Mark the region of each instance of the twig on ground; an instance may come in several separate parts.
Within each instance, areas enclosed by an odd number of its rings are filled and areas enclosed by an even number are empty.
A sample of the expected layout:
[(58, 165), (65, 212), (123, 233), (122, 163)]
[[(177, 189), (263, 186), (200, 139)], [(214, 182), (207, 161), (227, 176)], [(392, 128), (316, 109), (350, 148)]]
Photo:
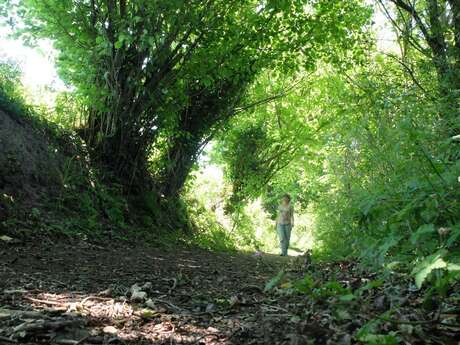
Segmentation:
[(9, 339), (11, 338), (5, 337), (0, 335), (0, 340), (7, 342), (14, 343), (18, 343), (18, 341), (14, 339)]
[(75, 345), (78, 345), (82, 343), (86, 340), (91, 337), (91, 334), (89, 334), (85, 336), (78, 341)]
[(162, 303), (168, 306), (172, 309), (173, 309), (177, 312), (182, 312), (185, 310), (175, 305), (170, 302), (161, 299), (155, 298), (150, 299), (155, 303), (155, 302)]
[(28, 291), (24, 289), (16, 289), (12, 290), (3, 290), (3, 294), (8, 295), (20, 294), (27, 293)]
[(26, 296), (24, 296), (24, 298), (33, 302), (38, 303), (49, 305), (64, 307), (67, 307), (71, 305), (71, 303), (67, 302), (60, 302), (44, 300), (34, 298)]
[(80, 344), (80, 342), (76, 340), (70, 339), (56, 339), (58, 340), (54, 340), (53, 343), (61, 345), (76, 345)]
[(260, 287), (256, 285), (247, 285), (243, 286), (240, 290), (241, 291), (249, 291), (254, 290), (258, 292), (263, 293), (263, 289)]
[(456, 328), (460, 328), (460, 324), (450, 323), (438, 322), (439, 325), (447, 327)]
[(203, 335), (196, 339), (195, 340), (194, 344), (199, 344), (201, 340), (202, 340), (208, 337), (219, 338), (219, 335), (217, 334), (205, 334), (207, 335)]
[(92, 299), (102, 301), (115, 301), (111, 298), (96, 296), (89, 296), (85, 298), (80, 302), (77, 302), (81, 305), (83, 305), (88, 301)]
[(417, 325), (430, 324), (434, 324), (439, 322), (436, 320), (429, 320), (411, 321), (399, 320), (376, 316), (375, 318), (380, 320), (392, 323), (399, 324)]
[(170, 279), (174, 282), (173, 283), (169, 290), (168, 289), (168, 294), (172, 294), (171, 293), (177, 286), (177, 279), (175, 278)]
[(282, 311), (286, 313), (290, 313), (288, 312), (290, 311), (282, 307), (265, 304), (262, 304), (261, 307), (264, 307), (266, 309), (276, 311)]
[(293, 315), (289, 313), (270, 313), (268, 314), (264, 314), (264, 318), (270, 319), (273, 318), (279, 318), (290, 317)]

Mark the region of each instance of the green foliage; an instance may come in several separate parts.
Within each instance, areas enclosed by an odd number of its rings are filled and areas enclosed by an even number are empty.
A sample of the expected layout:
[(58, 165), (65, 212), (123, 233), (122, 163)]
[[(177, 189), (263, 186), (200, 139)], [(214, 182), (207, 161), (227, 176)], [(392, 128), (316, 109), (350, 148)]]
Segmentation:
[(312, 298), (316, 300), (325, 299), (332, 297), (336, 297), (342, 302), (349, 302), (355, 298), (350, 289), (344, 288), (339, 282), (335, 281), (330, 281), (323, 284), (319, 284), (314, 280), (312, 276), (306, 275), (305, 277), (290, 284), (294, 290), (300, 293), (305, 294)]
[(16, 116), (23, 116), (29, 113), (29, 109), (24, 102), (23, 93), (20, 81), (21, 73), (19, 67), (12, 61), (0, 61), (0, 108)]
[[(31, 43), (40, 38), (51, 39), (59, 53), (57, 63), (61, 77), (75, 88), (78, 108), (70, 107), (74, 117), (64, 121), (82, 126), (81, 131), (93, 153), (128, 185), (145, 182), (150, 167), (155, 174), (158, 193), (174, 199), (180, 191), (203, 145), (236, 113), (247, 90), (258, 75), (266, 69), (275, 68), (283, 73), (303, 68), (312, 69), (321, 57), (337, 65), (345, 65), (358, 60), (365, 40), (364, 26), (368, 23), (370, 11), (357, 0), (323, 2), (312, 1), (307, 5), (301, 0), (263, 3), (251, 0), (236, 3), (222, 0), (208, 2), (152, 1), (100, 1), (23, 0), (9, 2), (2, 9), (9, 9), (10, 23), (16, 30), (16, 34)], [(64, 108), (61, 102), (58, 108), (61, 114)]]
[[(448, 288), (460, 279), (460, 266), (458, 263), (458, 256), (454, 253), (450, 255), (446, 249), (441, 249), (435, 253), (424, 258), (415, 265), (412, 271), (412, 274), (415, 278), (416, 285), (420, 288), (431, 276), (431, 289), (437, 292), (442, 296), (445, 296)], [(452, 262), (449, 260), (455, 260)]]
[[(5, 194), (0, 202), (8, 205), (10, 215), (5, 224), (11, 233), (15, 235), (27, 235), (18, 233), (16, 227), (25, 227), (40, 228), (44, 232), (49, 232), (61, 235), (77, 236), (85, 238), (99, 236), (108, 231), (109, 227), (117, 230), (119, 235), (120, 230), (126, 227), (125, 211), (127, 210), (127, 203), (120, 186), (114, 183), (106, 183), (97, 167), (93, 165), (82, 141), (73, 133), (64, 129), (53, 122), (39, 109), (25, 102), (25, 92), (20, 81), (21, 73), (18, 67), (13, 62), (0, 63), (0, 109), (16, 119), (20, 123), (34, 131), (48, 146), (49, 151), (55, 153), (59, 151), (59, 155), (53, 155), (48, 159), (55, 159), (50, 163), (58, 165), (58, 181), (53, 180), (53, 184), (46, 185), (41, 193), (32, 202), (33, 206), (25, 217), (22, 206), (31, 202), (30, 190), (23, 191), (18, 188), (15, 202)], [(14, 175), (15, 171), (4, 171), (5, 175)], [(12, 157), (13, 161), (17, 163), (16, 158)], [(30, 180), (23, 183), (30, 184)], [(26, 140), (31, 138), (20, 138)], [(48, 174), (52, 172), (42, 172)]]
[(325, 63), (312, 75), (306, 70), (299, 70), (292, 74), (279, 75), (276, 70), (260, 77), (250, 90), (249, 99), (255, 100), (282, 93), (282, 97), (245, 109), (245, 113), (233, 119), (219, 137), (215, 150), (215, 160), (224, 166), (227, 178), (233, 187), (229, 211), (239, 210), (241, 204), (260, 197), (267, 212), (273, 216), (280, 195), (287, 191), (295, 196), (298, 213), (310, 212), (314, 214), (314, 230), (316, 251), (331, 258), (359, 257), (361, 262), (374, 268), (390, 270), (399, 269), (409, 275), (412, 270), (417, 286), (422, 286), (423, 281), (430, 281), (442, 291), (456, 282), (456, 274), (446, 268), (458, 260), (460, 212), (458, 139), (451, 133), (458, 133), (458, 99), (453, 103), (456, 93), (439, 86), (439, 67), (420, 52), (406, 48), (401, 57), (396, 54), (383, 54), (370, 50), (366, 65), (344, 66)]
[[(400, 53), (377, 53), (367, 26), (371, 12), (361, 1), (225, 1), (116, 1), (26, 0), (2, 3), (0, 12), (10, 12), (12, 26), (18, 18), (24, 20), (15, 33), (30, 43), (41, 38), (51, 39), (59, 53), (57, 64), (62, 78), (75, 89), (58, 96), (52, 120), (68, 127), (77, 126), (103, 170), (110, 168), (110, 189), (89, 173), (80, 181), (77, 167), (86, 165), (71, 158), (64, 172), (64, 184), (68, 190), (60, 199), (60, 208), (77, 205), (86, 215), (84, 228), (94, 229), (101, 219), (125, 228), (131, 201), (139, 212), (138, 219), (144, 225), (189, 232), (202, 247), (215, 249), (256, 248), (265, 250), (277, 245), (272, 223), (281, 194), (291, 193), (298, 218), (305, 220), (293, 232), (300, 237), (315, 232), (315, 251), (328, 258), (358, 257), (363, 264), (384, 271), (399, 270), (411, 275), (419, 288), (425, 287), (442, 297), (457, 280), (460, 243), (460, 157), (458, 147), (458, 85), (455, 61), (460, 61), (454, 28), (430, 21), (433, 30), (442, 31), (447, 52), (443, 55), (424, 35), (410, 36), (422, 30), (418, 21), (413, 32), (399, 32)], [(14, 65), (0, 68), (1, 103), (17, 105), (22, 113), (27, 109), (17, 100), (19, 75)], [(351, 295), (333, 282), (319, 288), (307, 277), (292, 286), (300, 292), (314, 294), (315, 298)], [(211, 163), (224, 170), (224, 177), (206, 181), (197, 176), (196, 164), (205, 146), (212, 141)], [(390, 344), (393, 338), (364, 331), (361, 342)], [(429, 18), (431, 9), (423, 0), (414, 9)], [(403, 8), (395, 23), (405, 21), (416, 13)], [(123, 196), (135, 180), (137, 184), (132, 201)]]
[(396, 345), (400, 343), (399, 338), (395, 332), (391, 332), (388, 334), (381, 334), (377, 333), (378, 326), (382, 323), (382, 319), (373, 319), (366, 324), (362, 327), (361, 327), (357, 333), (357, 339), (367, 345)]
[(298, 280), (293, 283), (293, 288), (297, 291), (304, 294), (310, 293), (313, 288), (315, 284), (314, 279), (309, 275), (304, 275), (306, 276), (302, 279)]
[(264, 292), (267, 292), (271, 290), (277, 286), (281, 281), (284, 278), (285, 274), (284, 270), (280, 270), (282, 271), (278, 272), (279, 273), (267, 282), (264, 288)]
[[(309, 201), (316, 215), (316, 239), (325, 254), (337, 257), (346, 256), (361, 256), (362, 262), (378, 267), (395, 260), (403, 261), (411, 271), (413, 258), (430, 256), (441, 248), (446, 248), (453, 256), (458, 246), (459, 198), (458, 189), (459, 163), (452, 140), (439, 141), (439, 135), (447, 132), (437, 121), (436, 108), (445, 100), (431, 98), (412, 85), (401, 84), (402, 72), (397, 65), (377, 55), (372, 65), (365, 68), (356, 68), (353, 75), (343, 78), (327, 68), (308, 80), (308, 102), (297, 104), (297, 114), (300, 110), (308, 120), (303, 123), (304, 130), (309, 136), (298, 135), (297, 147), (308, 142), (308, 149), (316, 153), (309, 160), (299, 162), (295, 154), (287, 154), (292, 161), (272, 179), (272, 183), (281, 180), (280, 189), (290, 191), (289, 182), (292, 178), (298, 186), (296, 197)], [(268, 151), (267, 145), (276, 149), (275, 143), (266, 140), (258, 145)], [(292, 93), (293, 98), (301, 96)], [(295, 124), (296, 129), (303, 126)]]
[(191, 242), (196, 244), (201, 247), (209, 250), (226, 251), (231, 251), (236, 249), (235, 240), (207, 209), (196, 199), (189, 199), (187, 201), (187, 213), (189, 217), (193, 231)]

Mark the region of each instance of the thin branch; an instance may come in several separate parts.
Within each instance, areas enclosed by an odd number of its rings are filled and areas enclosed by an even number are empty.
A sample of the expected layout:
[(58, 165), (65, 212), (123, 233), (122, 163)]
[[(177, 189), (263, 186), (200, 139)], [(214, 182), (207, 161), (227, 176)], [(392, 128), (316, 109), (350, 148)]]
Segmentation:
[(240, 107), (234, 109), (234, 114), (241, 112), (248, 110), (248, 109), (256, 107), (260, 105), (268, 103), (277, 99), (285, 97), (287, 95), (305, 79), (309, 77), (312, 73), (311, 72), (308, 76), (300, 78), (299, 80), (292, 85), (286, 89), (277, 94), (264, 98)]
[(425, 94), (429, 95), (428, 91), (422, 86), (420, 82), (416, 79), (414, 71), (403, 61), (396, 56), (392, 54), (386, 53), (383, 54), (391, 58), (400, 64), (406, 71), (409, 75), (412, 80)]
[(421, 18), (417, 10), (412, 5), (407, 3), (402, 0), (389, 0), (393, 3), (398, 7), (404, 10), (410, 14), (414, 19), (419, 27), (426, 40), (429, 42), (433, 39), (432, 38), (428, 30), (428, 29)]
[[(395, 29), (401, 33), (405, 31), (399, 26), (399, 25), (396, 21), (391, 15), (387, 7), (384, 3), (383, 0), (378, 0), (380, 5), (382, 8), (386, 17), (392, 24)], [(412, 35), (408, 35), (409, 40), (408, 41), (411, 46), (415, 49), (421, 53), (426, 56), (428, 56), (427, 49), (423, 48)]]

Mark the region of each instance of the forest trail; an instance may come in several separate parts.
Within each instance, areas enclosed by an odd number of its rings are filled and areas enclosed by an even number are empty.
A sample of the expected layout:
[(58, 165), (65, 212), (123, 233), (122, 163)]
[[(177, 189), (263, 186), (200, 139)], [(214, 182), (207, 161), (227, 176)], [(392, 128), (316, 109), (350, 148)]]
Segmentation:
[[(32, 344), (49, 341), (53, 336), (58, 335), (51, 343), (60, 344), (124, 343), (147, 344), (204, 344), (225, 343), (233, 339), (244, 338), (253, 331), (248, 315), (272, 314), (283, 310), (269, 305), (262, 297), (264, 285), (286, 262), (283, 258), (268, 254), (260, 257), (239, 253), (215, 253), (197, 249), (177, 249), (170, 251), (138, 246), (128, 248), (119, 244), (106, 248), (84, 243), (35, 243), (1, 248), (0, 278), (1, 298), (0, 319), (3, 325), (0, 329), (0, 343), (13, 333), (17, 332), (12, 339)], [(26, 311), (40, 311), (37, 315), (31, 314), (32, 319), (62, 322), (70, 320), (82, 321), (62, 328), (56, 334), (52, 330), (30, 329), (18, 335), (17, 328), (28, 319), (19, 315)], [(148, 298), (132, 301), (128, 297), (132, 286), (136, 283), (144, 288)], [(155, 304), (145, 303), (149, 299)]]
[[(117, 242), (106, 248), (84, 242), (42, 242), (2, 245), (0, 251), (0, 344), (57, 344), (68, 345), (91, 344), (286, 344), (290, 345), (311, 344), (355, 344), (358, 337), (364, 340), (380, 330), (394, 331), (411, 344), (458, 344), (458, 326), (446, 326), (439, 314), (437, 321), (432, 321), (436, 313), (420, 310), (421, 294), (410, 289), (410, 284), (397, 277), (385, 283), (376, 283), (373, 273), (364, 272), (351, 262), (311, 265), (304, 256), (285, 258), (267, 254), (259, 256), (242, 253), (216, 253), (194, 248), (178, 248), (174, 250), (156, 249), (141, 245), (129, 246)], [(304, 292), (301, 283), (294, 293), (289, 287), (294, 280), (302, 279), (308, 273), (313, 279)], [(389, 314), (387, 310), (398, 305), (397, 315)], [(285, 273), (284, 278), (273, 280), (281, 270)]]

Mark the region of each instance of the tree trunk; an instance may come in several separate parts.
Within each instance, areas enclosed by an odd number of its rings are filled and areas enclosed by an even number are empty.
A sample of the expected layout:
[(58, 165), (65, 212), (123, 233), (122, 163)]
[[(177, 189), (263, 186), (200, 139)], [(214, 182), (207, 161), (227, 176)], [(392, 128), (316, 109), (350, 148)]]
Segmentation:
[(119, 123), (115, 124), (112, 132), (108, 132), (104, 117), (95, 112), (90, 115), (87, 127), (78, 130), (80, 135), (91, 149), (92, 158), (101, 164), (116, 178), (117, 182), (123, 185), (127, 192), (147, 187), (151, 184), (147, 167), (147, 149), (148, 143), (145, 136), (139, 135), (138, 131), (120, 125)]
[[(446, 2), (437, 0), (426, 0), (426, 20), (423, 20), (420, 14), (411, 2), (403, 0), (391, 0), (397, 7), (411, 15), (431, 51), (432, 60), (436, 71), (439, 87), (439, 92), (442, 97), (445, 107), (442, 111), (447, 121), (447, 135), (450, 136), (458, 134), (460, 130), (458, 122), (460, 115), (460, 105), (458, 99), (458, 93), (460, 89), (460, 4), (459, 0), (448, 0), (453, 17), (453, 28), (448, 27), (446, 15)], [(449, 42), (446, 38), (450, 30), (453, 30), (454, 36), (453, 43)]]
[(166, 198), (172, 198), (177, 197), (182, 189), (191, 170), (199, 155), (202, 148), (212, 137), (212, 131), (229, 119), (232, 115), (232, 111), (240, 99), (244, 91), (247, 82), (241, 82), (237, 84), (231, 80), (223, 80), (212, 89), (205, 89), (194, 90), (190, 95), (190, 106), (182, 110), (177, 130), (178, 136), (174, 137), (172, 144), (160, 160), (162, 166), (160, 174), (160, 187), (158, 188)]
[(455, 49), (454, 47), (453, 53), (455, 60), (456, 65), (455, 70), (457, 74), (457, 79), (459, 79), (460, 69), (460, 2), (457, 0), (449, 0), (450, 8), (451, 6), (453, 25)]
[(198, 154), (202, 145), (198, 138), (180, 138), (175, 140), (173, 146), (168, 151), (169, 161), (167, 162), (168, 166), (163, 173), (162, 179), (161, 194), (167, 199), (175, 199), (183, 188), (189, 174), (198, 156)]
[(447, 46), (445, 38), (445, 30), (443, 27), (441, 17), (444, 12), (437, 0), (428, 0), (428, 13), (430, 29), (430, 34), (427, 38), (433, 57), (433, 62), (436, 68), (441, 91), (443, 95), (447, 95), (450, 91), (450, 79), (451, 77), (450, 68), (447, 56)]

